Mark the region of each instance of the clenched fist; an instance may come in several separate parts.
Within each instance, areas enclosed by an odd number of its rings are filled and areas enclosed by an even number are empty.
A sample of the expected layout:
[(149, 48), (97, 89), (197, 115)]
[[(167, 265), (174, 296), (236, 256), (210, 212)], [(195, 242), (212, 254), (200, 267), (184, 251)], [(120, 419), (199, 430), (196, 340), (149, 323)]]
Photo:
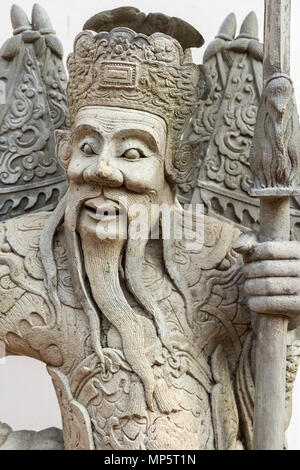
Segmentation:
[(300, 243), (295, 241), (285, 241), (258, 243), (257, 238), (257, 234), (251, 232), (241, 235), (235, 243), (233, 247), (237, 252), (243, 255), (244, 264), (245, 288), (249, 301), (249, 306), (252, 312), (275, 315), (282, 315), (291, 318), (289, 328), (296, 328), (300, 323)]

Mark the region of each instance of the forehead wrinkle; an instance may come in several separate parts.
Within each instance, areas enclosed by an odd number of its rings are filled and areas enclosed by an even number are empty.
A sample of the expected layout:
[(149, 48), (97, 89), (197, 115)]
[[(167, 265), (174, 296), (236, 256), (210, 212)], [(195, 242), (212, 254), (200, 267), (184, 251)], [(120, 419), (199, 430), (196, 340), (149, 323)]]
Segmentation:
[[(91, 122), (97, 123), (97, 127), (94, 129), (106, 134), (110, 134), (120, 130), (126, 130), (128, 129), (127, 125), (132, 126), (130, 130), (134, 131), (134, 127), (141, 130), (144, 125), (151, 129), (151, 133), (156, 133), (156, 140), (163, 141), (165, 136), (167, 138), (167, 126), (164, 120), (158, 116), (146, 112), (120, 108), (108, 107), (91, 106), (89, 107), (81, 108), (78, 112), (76, 119), (76, 125), (83, 121), (83, 124), (91, 125)], [(104, 115), (108, 112), (112, 113), (113, 110), (113, 118)]]
[[(79, 116), (79, 117), (76, 121), (77, 126), (83, 125), (84, 126), (88, 126), (98, 131), (98, 132), (101, 131), (108, 134), (117, 130), (120, 128), (120, 124), (108, 119), (98, 117), (93, 114), (86, 114), (83, 116)], [(95, 126), (95, 120), (98, 125), (99, 126)], [(93, 125), (91, 123), (92, 121)]]
[(101, 137), (101, 135), (95, 127), (85, 123), (77, 123), (77, 124), (73, 132), (75, 134), (75, 138), (80, 137), (80, 135), (82, 131), (91, 132), (97, 134), (100, 139)]

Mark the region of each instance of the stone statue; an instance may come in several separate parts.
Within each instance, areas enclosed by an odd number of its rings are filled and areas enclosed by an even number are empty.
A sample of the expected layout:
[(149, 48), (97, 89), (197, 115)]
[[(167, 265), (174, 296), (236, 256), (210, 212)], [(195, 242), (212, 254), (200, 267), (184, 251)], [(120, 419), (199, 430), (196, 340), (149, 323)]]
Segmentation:
[(48, 15), (40, 5), (34, 4), (31, 23), (22, 9), (14, 4), (11, 10), (11, 19), (14, 30), (13, 35), (3, 46), (0, 51), (0, 214), (0, 221), (25, 214), (42, 210), (53, 210), (67, 189), (66, 176), (55, 156), (55, 147), (54, 130), (59, 129), (66, 129), (70, 128), (66, 98), (67, 79), (63, 63), (63, 51), (62, 46), (54, 31)]
[[(275, 316), (283, 312), (289, 316), (290, 340), (287, 363), (286, 426), (291, 414), (291, 394), (300, 356), (299, 344), (292, 341), (294, 329), (299, 325), (300, 289), (300, 247), (297, 241), (259, 243), (255, 232), (242, 234), (233, 225), (209, 216), (184, 211), (177, 200), (176, 191), (195, 167), (199, 158), (181, 136), (200, 103), (208, 98), (211, 85), (206, 67), (193, 65), (189, 48), (202, 45), (202, 36), (182, 20), (157, 14), (147, 16), (133, 8), (127, 7), (95, 15), (76, 38), (73, 52), (68, 59), (69, 82), (67, 91), (72, 130), (56, 130), (57, 154), (68, 176), (68, 190), (54, 211), (28, 215), (2, 223), (0, 236), (0, 338), (5, 344), (8, 355), (26, 355), (44, 362), (53, 381), (62, 415), (65, 449), (127, 450), (208, 449), (252, 449), (254, 388), (254, 364), (256, 312)], [(182, 229), (182, 237), (172, 236), (166, 213), (176, 229)], [(202, 232), (194, 240), (190, 236), (199, 222)], [(145, 220), (149, 221), (146, 232), (140, 229)], [(5, 445), (10, 434), (9, 428), (3, 440)], [(49, 430), (45, 439), (55, 440)]]

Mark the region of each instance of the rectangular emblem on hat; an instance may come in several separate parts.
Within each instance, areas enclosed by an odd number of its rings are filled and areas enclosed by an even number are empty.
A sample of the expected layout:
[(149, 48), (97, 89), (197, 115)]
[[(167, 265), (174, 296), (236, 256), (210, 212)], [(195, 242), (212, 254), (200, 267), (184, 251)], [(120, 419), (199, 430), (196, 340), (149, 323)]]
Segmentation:
[(136, 85), (137, 68), (136, 64), (119, 62), (102, 62), (100, 66), (100, 86), (104, 87), (125, 88), (134, 88)]

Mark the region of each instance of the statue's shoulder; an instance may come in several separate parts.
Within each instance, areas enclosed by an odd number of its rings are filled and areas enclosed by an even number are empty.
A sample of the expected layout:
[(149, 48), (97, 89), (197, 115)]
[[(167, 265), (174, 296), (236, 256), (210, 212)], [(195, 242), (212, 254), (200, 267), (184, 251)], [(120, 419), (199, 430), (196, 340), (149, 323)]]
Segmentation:
[(21, 217), (10, 219), (0, 224), (1, 243), (0, 247), (1, 253), (4, 248), (4, 252), (10, 248), (16, 254), (23, 257), (27, 256), (30, 253), (39, 251), (39, 242), (41, 233), (48, 219), (51, 215), (51, 212), (39, 212), (41, 213), (29, 214)]
[[(43, 298), (47, 298), (47, 292), (44, 285), (45, 273), (41, 258), (40, 247), (40, 241), (41, 235), (46, 223), (51, 215), (51, 212), (40, 212), (42, 213), (31, 214), (3, 222), (0, 226), (0, 299), (4, 300), (0, 304), (1, 313), (6, 313), (23, 294), (30, 292), (35, 295)], [(59, 228), (55, 237), (53, 249), (55, 261), (58, 268), (58, 282), (59, 292), (62, 302), (73, 307), (77, 307), (77, 303), (74, 297), (69, 274), (63, 228)]]
[[(182, 264), (185, 259), (190, 266), (198, 271), (201, 270), (207, 271), (216, 269), (221, 266), (225, 270), (238, 262), (239, 257), (232, 248), (233, 244), (240, 234), (240, 231), (232, 225), (215, 218), (204, 215), (197, 223), (197, 230), (190, 233), (185, 230), (184, 240), (177, 243), (176, 252), (178, 256), (178, 262)], [(195, 237), (195, 232), (198, 235)]]
[(8, 220), (0, 224), (0, 314), (6, 314), (17, 306), (17, 304), (21, 302), (25, 295), (30, 292), (40, 293), (43, 289), (43, 272), (39, 257), (39, 238), (44, 225), (50, 214), (46, 213), (41, 213), (37, 214), (32, 214), (18, 218)]

